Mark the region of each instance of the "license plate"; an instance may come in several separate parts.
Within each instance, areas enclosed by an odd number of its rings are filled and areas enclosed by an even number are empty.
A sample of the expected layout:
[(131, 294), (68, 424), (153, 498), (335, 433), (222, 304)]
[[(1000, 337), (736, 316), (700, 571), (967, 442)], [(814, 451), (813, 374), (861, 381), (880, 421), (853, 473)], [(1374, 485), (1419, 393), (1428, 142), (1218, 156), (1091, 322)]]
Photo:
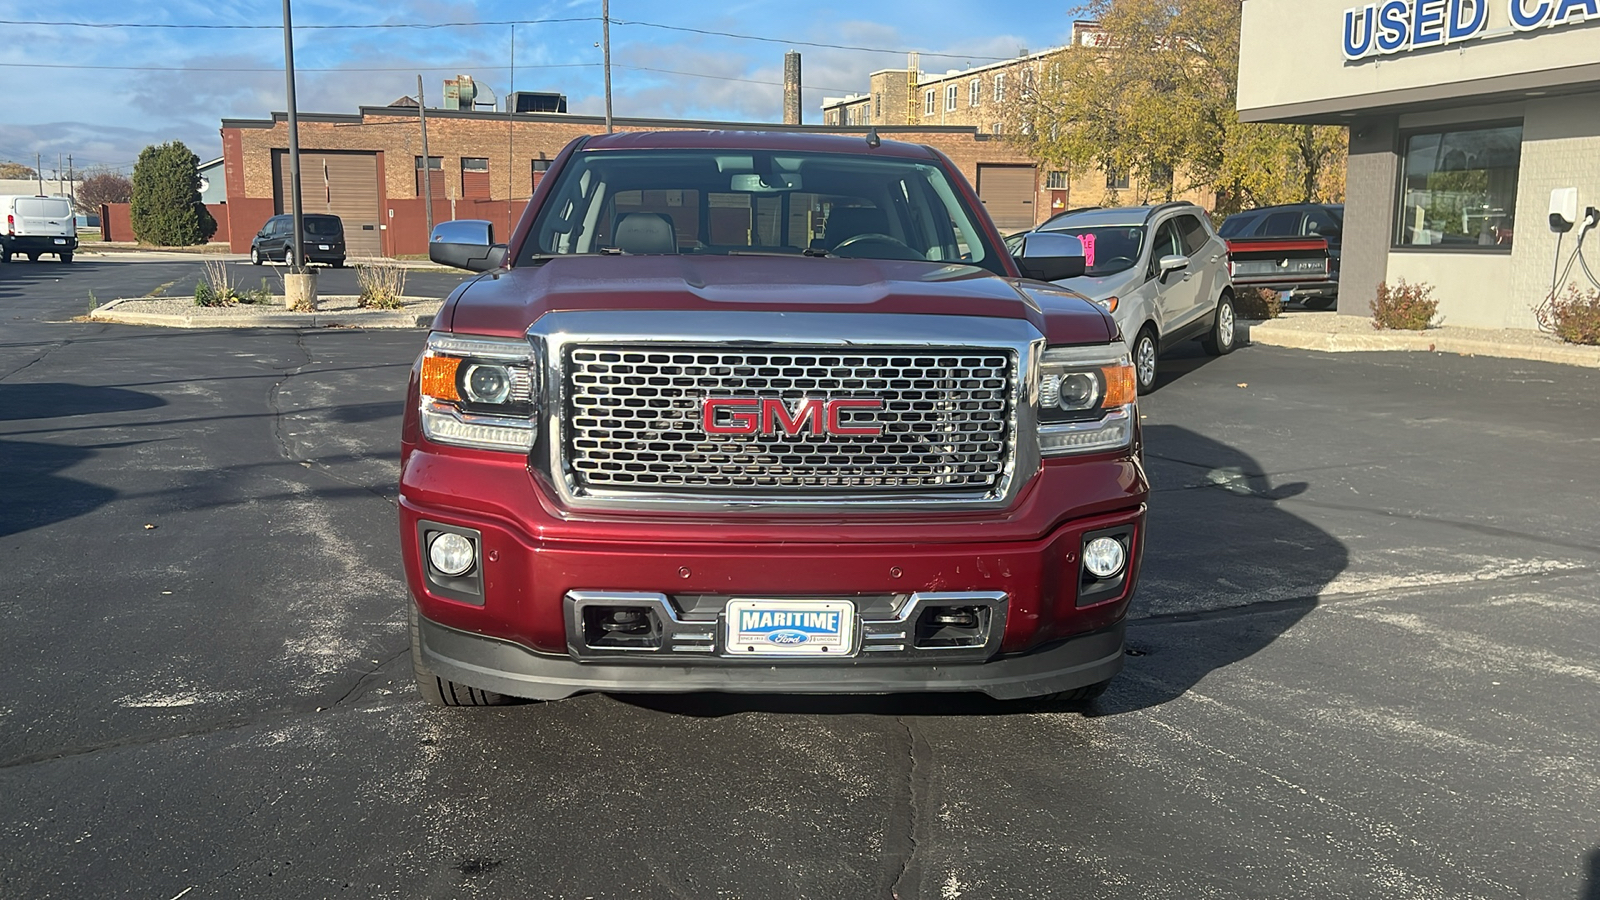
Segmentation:
[(323, 244), (318, 245), (318, 249), (325, 251), (330, 250), (330, 245)]
[(758, 656), (851, 656), (854, 650), (855, 622), (854, 604), (848, 601), (791, 601), (748, 599), (729, 601), (725, 611), (727, 652), (731, 655)]
[(64, 245), (68, 242), (63, 238), (54, 238), (54, 243), (58, 245)]

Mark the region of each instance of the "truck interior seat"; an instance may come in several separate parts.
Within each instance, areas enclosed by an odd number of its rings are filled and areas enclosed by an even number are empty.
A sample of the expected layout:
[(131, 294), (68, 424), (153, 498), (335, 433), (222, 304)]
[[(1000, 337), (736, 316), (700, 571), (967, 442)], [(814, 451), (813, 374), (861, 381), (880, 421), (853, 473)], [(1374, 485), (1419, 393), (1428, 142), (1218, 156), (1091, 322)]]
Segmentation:
[(635, 212), (624, 215), (617, 223), (614, 242), (616, 248), (627, 254), (677, 254), (678, 248), (672, 221), (659, 213)]

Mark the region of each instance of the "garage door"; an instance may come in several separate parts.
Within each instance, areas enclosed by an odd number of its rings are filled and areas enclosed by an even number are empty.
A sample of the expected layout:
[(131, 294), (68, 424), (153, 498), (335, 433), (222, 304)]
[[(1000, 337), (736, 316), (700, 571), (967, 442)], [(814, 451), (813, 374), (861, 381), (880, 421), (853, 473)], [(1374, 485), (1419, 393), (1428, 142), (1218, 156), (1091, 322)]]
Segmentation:
[[(346, 234), (347, 254), (351, 256), (381, 256), (377, 157), (374, 153), (301, 152), (300, 156), (302, 201), (304, 213), (328, 213), (341, 217)], [(278, 213), (292, 212), (288, 189), (289, 181), (287, 153), (279, 152), (277, 156), (275, 195)]]
[(1035, 223), (1035, 191), (1036, 169), (1032, 166), (980, 165), (978, 167), (978, 194), (998, 229), (1004, 234), (1031, 228)]

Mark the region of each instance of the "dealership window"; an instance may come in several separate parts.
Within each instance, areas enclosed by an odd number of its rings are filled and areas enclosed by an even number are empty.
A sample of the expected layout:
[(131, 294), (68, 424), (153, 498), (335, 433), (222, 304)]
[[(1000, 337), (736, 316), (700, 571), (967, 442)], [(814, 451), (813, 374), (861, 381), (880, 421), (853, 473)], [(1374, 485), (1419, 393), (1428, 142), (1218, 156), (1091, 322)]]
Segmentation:
[(969, 82), (969, 107), (975, 107), (979, 106), (981, 102), (982, 88), (981, 79), (975, 78)]
[(1409, 134), (1406, 138), (1395, 242), (1402, 247), (1475, 248), (1510, 250), (1512, 245), (1522, 137), (1522, 124)]
[(936, 111), (936, 90), (930, 89), (925, 92), (925, 115), (933, 115)]
[(999, 103), (1004, 102), (1005, 90), (1005, 72), (995, 74), (994, 81), (993, 98), (994, 102)]

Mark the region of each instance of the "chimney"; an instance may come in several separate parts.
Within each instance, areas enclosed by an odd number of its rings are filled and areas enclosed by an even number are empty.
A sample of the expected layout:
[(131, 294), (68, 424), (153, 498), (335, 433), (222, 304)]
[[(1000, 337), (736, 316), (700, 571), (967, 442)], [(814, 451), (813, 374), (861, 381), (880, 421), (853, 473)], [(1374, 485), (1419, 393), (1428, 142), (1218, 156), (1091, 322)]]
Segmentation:
[(801, 53), (792, 50), (786, 52), (784, 58), (784, 75), (783, 120), (786, 125), (802, 125), (801, 84)]

